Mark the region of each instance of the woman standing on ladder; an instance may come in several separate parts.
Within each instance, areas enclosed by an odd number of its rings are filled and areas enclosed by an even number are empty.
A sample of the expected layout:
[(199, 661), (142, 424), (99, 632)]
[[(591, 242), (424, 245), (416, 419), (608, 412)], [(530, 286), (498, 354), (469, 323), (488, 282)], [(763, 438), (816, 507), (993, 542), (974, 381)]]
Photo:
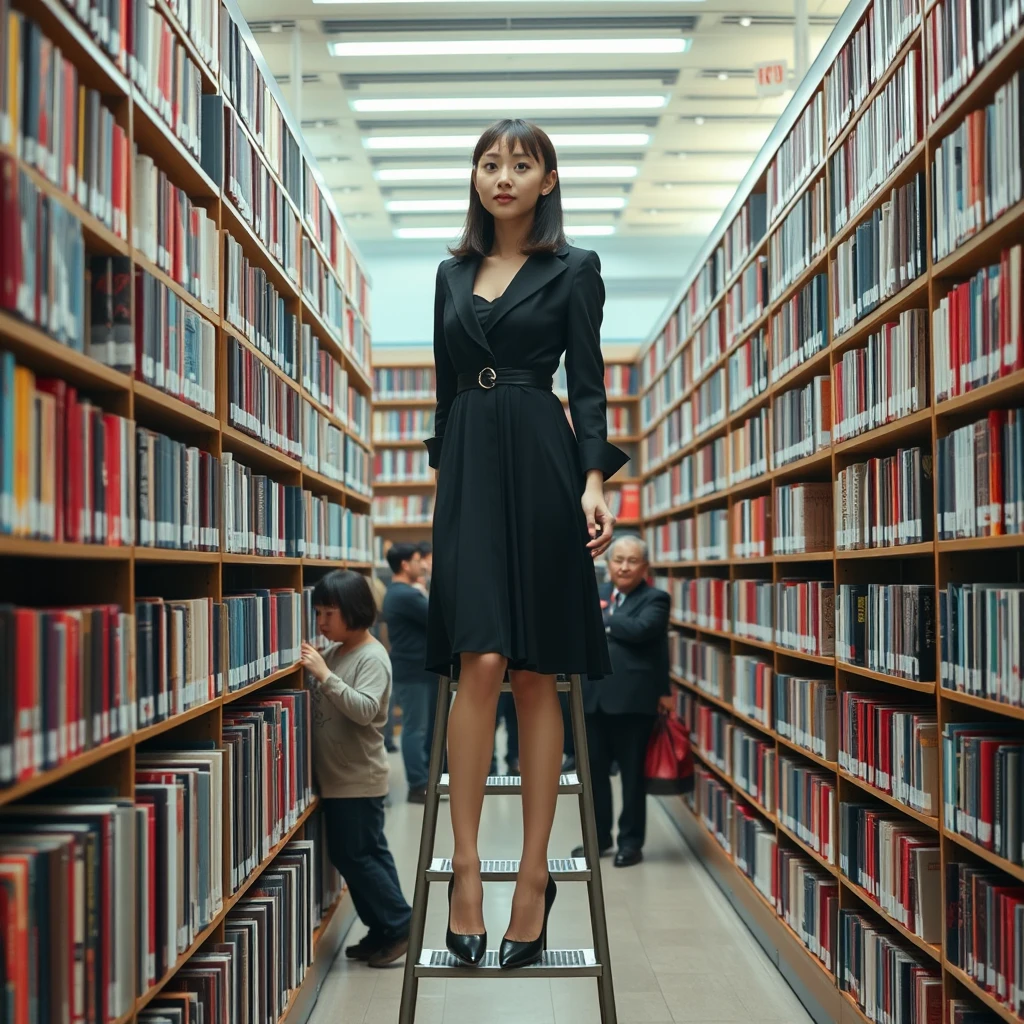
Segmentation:
[[(460, 679), (447, 731), (451, 814), (454, 835), (453, 880), (449, 887), (448, 949), (462, 964), (477, 965), (487, 951), (478, 834), (500, 685), (508, 669), (519, 721), (524, 843), (509, 924), (500, 948), (500, 966), (513, 969), (537, 962), (545, 950), (547, 918), (556, 895), (547, 857), (563, 751), (563, 725), (555, 674), (603, 675), (611, 671), (593, 563), (611, 542), (614, 521), (604, 497), (603, 482), (629, 460), (607, 440), (605, 384), (600, 339), (604, 291), (597, 254), (566, 244), (555, 149), (545, 132), (521, 120), (502, 120), (487, 129), (474, 148), (469, 211), (461, 239), (437, 271), (433, 344), (437, 379), (435, 436), (427, 441), (430, 465), (439, 471), (433, 528), (434, 570), (428, 621), (427, 668)], [(564, 352), (573, 435), (551, 381)]]

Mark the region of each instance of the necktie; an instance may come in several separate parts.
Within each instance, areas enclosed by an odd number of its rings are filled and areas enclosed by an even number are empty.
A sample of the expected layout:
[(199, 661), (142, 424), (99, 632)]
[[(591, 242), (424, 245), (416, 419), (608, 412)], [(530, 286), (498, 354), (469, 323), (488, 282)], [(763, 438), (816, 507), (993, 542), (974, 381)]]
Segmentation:
[(613, 604), (612, 613), (619, 608), (620, 608), (626, 596), (623, 592), (616, 590), (613, 599)]

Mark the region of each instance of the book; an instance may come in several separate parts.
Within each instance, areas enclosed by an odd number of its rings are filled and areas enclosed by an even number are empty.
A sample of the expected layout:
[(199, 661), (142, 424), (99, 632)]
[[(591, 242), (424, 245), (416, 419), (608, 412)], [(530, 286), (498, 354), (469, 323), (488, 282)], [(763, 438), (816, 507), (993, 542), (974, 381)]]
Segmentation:
[[(378, 367), (373, 368), (374, 395), (378, 403), (405, 400), (435, 399), (436, 394), (436, 375), (433, 367)], [(376, 411), (373, 416), (391, 414)], [(612, 370), (612, 366), (605, 369)]]
[(229, 334), (227, 342), (228, 382), (228, 423), (297, 461), (303, 457), (303, 440), (300, 423), (302, 400), (299, 392), (274, 373), (260, 358), (241, 341)]
[(942, 687), (1014, 706), (1022, 706), (1020, 654), (1022, 587), (1015, 584), (949, 583), (938, 594), (940, 679)]
[(728, 699), (727, 692), (730, 676), (728, 650), (720, 645), (696, 640), (673, 630), (669, 635), (670, 663), (674, 674), (709, 694), (720, 699)]
[(406, 449), (385, 449), (377, 451), (373, 458), (373, 480), (383, 483), (430, 483), (433, 479), (433, 472), (428, 465), (428, 453), (425, 448), (417, 449)]
[(972, 111), (944, 137), (932, 141), (932, 249), (933, 263), (941, 260), (1021, 200), (1022, 196), (1022, 157), (1019, 124), (1024, 81), (1018, 70), (996, 90), (991, 103)]
[(884, 324), (878, 332), (868, 335), (865, 345), (847, 349), (833, 368), (835, 403), (835, 440), (839, 442), (894, 421), (925, 408), (929, 402), (926, 378), (926, 336), (927, 312), (921, 308), (901, 312), (897, 321)]
[(769, 239), (768, 258), (768, 295), (771, 302), (779, 300), (785, 291), (794, 284), (815, 258), (823, 252), (827, 244), (827, 228), (825, 194), (825, 179), (821, 176), (795, 202), (792, 208)]
[(839, 767), (875, 788), (891, 795), (896, 801), (927, 815), (938, 816), (938, 727), (934, 711), (915, 704), (894, 702), (877, 693), (861, 693), (844, 689), (839, 699)]
[(775, 906), (777, 912), (803, 943), (830, 971), (835, 969), (836, 945), (836, 918), (839, 902), (838, 885), (835, 879), (799, 851), (780, 845), (777, 849)]
[(137, 497), (137, 533), (135, 541), (139, 546), (212, 551), (220, 550), (220, 525), (222, 517), (221, 464), (217, 457), (197, 447), (184, 444), (157, 432), (137, 426), (135, 433)]
[(732, 678), (733, 682), (732, 703), (735, 709), (742, 715), (759, 723), (771, 729), (772, 678), (773, 674), (771, 665), (763, 658), (749, 655), (733, 654), (732, 659)]
[(923, 131), (921, 97), (921, 54), (919, 49), (910, 49), (881, 91), (863, 111), (853, 128), (829, 158), (830, 190), (830, 223), (833, 236), (839, 232), (865, 208), (888, 177), (921, 141)]
[(703, 629), (726, 631), (730, 630), (730, 580), (703, 576), (703, 578), (672, 578), (672, 606), (674, 616), (687, 624)]
[(728, 456), (727, 441), (726, 437), (719, 437), (696, 450), (692, 457), (692, 470), (694, 478), (693, 493), (694, 498), (701, 498), (725, 489), (727, 485), (727, 462)]
[(1024, 306), (1022, 246), (1016, 245), (1001, 251), (999, 262), (982, 268), (967, 281), (955, 285), (941, 298), (932, 314), (932, 353), (935, 380), (934, 395), (937, 402), (961, 395), (1024, 367)]
[(934, 585), (912, 584), (842, 584), (839, 588), (836, 603), (836, 655), (838, 661), (879, 673), (918, 682), (929, 682), (935, 679), (936, 649), (934, 626), (936, 610)]
[(832, 416), (831, 378), (827, 376), (816, 376), (805, 386), (782, 392), (775, 397), (772, 421), (772, 463), (776, 468), (809, 456), (830, 445)]
[(874, 804), (841, 802), (839, 806), (840, 838), (839, 866), (844, 875), (863, 890), (889, 917), (930, 944), (941, 947), (942, 937), (941, 891), (942, 875), (938, 837), (935, 831)]
[(776, 752), (773, 740), (736, 726), (732, 732), (732, 778), (737, 787), (755, 800), (769, 813), (775, 809)]
[(736, 413), (757, 396), (764, 393), (768, 386), (768, 344), (766, 331), (762, 329), (753, 333), (728, 356), (727, 373), (729, 394), (728, 413)]
[(726, 345), (730, 348), (760, 317), (768, 300), (768, 260), (766, 256), (759, 256), (744, 268), (737, 281), (727, 292), (725, 302), (726, 332)]
[(137, 268), (135, 279), (135, 379), (157, 388), (210, 415), (216, 412), (214, 376), (215, 372), (216, 327), (162, 282), (145, 271)]
[(732, 631), (736, 635), (767, 644), (772, 643), (773, 631), (773, 618), (774, 584), (769, 580), (741, 579), (732, 581), (730, 599)]
[(942, 784), (943, 822), (945, 827), (1014, 864), (1024, 864), (1021, 824), (1024, 794), (1020, 785), (1020, 770), (1024, 753), (1024, 742), (1009, 722), (989, 721), (985, 722), (948, 722), (942, 730)]
[(775, 583), (774, 606), (775, 611), (774, 636), (776, 646), (794, 650), (820, 657), (832, 657), (834, 652), (834, 584), (829, 580), (784, 579)]
[(727, 853), (732, 853), (732, 820), (736, 799), (731, 789), (709, 770), (699, 764), (695, 766), (693, 800), (698, 810), (698, 815), (705, 826)]
[(733, 833), (735, 840), (733, 858), (735, 865), (750, 879), (765, 898), (774, 906), (777, 898), (777, 853), (778, 841), (772, 824), (765, 821), (754, 809), (747, 807), (742, 800), (735, 802), (733, 810)]
[(767, 197), (765, 193), (753, 192), (747, 198), (729, 226), (724, 236), (724, 264), (726, 277), (731, 277), (735, 275), (758, 242), (764, 237), (767, 226)]
[(697, 554), (698, 560), (722, 560), (728, 557), (727, 530), (728, 511), (724, 509), (714, 509), (698, 513), (695, 518)]
[(773, 496), (772, 523), (773, 530), (772, 551), (777, 554), (828, 552), (832, 550), (834, 529), (832, 506), (833, 488), (827, 483), (798, 483), (794, 484), (779, 484), (775, 487)]
[(766, 185), (769, 226), (773, 223), (800, 188), (820, 166), (824, 158), (824, 94), (819, 89), (814, 94), (788, 134), (779, 146), (766, 172)]
[(686, 516), (649, 525), (645, 529), (645, 538), (654, 561), (659, 562), (677, 561), (690, 562), (696, 560), (696, 539), (695, 522), (693, 516)]
[(829, 345), (830, 335), (828, 315), (829, 287), (827, 274), (818, 274), (791, 296), (771, 318), (771, 354), (769, 379), (771, 384), (775, 384), (802, 363)]
[(833, 680), (796, 676), (784, 673), (776, 673), (772, 686), (773, 712), (773, 728), (784, 739), (828, 761), (835, 762), (837, 758), (837, 745), (836, 688)]
[(731, 430), (728, 438), (729, 450), (729, 486), (762, 476), (769, 472), (772, 467), (769, 442), (769, 409), (763, 408)]
[(781, 824), (830, 864), (836, 864), (836, 816), (838, 801), (834, 777), (800, 759), (797, 755), (780, 752), (778, 758), (778, 802), (776, 814)]
[(893, 456), (870, 459), (863, 463), (854, 463), (840, 470), (835, 485), (834, 509), (836, 550), (847, 550), (898, 546), (923, 542), (933, 536), (931, 457), (915, 447), (897, 450)]
[(771, 554), (773, 550), (773, 541), (769, 532), (769, 498), (765, 494), (759, 497), (736, 499), (733, 503), (730, 512), (730, 556), (735, 558), (764, 557)]
[(833, 336), (837, 337), (848, 331), (883, 302), (895, 295), (926, 271), (925, 232), (925, 178), (923, 170), (905, 184), (891, 190), (887, 199), (856, 225), (854, 232), (836, 246), (830, 269), (832, 321)]

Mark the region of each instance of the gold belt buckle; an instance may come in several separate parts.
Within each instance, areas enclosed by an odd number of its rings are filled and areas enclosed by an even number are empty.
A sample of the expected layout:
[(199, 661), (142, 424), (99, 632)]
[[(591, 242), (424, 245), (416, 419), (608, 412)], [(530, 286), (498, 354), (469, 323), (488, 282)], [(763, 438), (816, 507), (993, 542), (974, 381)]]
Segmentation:
[(495, 369), (489, 367), (485, 367), (478, 372), (478, 383), (481, 388), (491, 390), (496, 384), (497, 376)]

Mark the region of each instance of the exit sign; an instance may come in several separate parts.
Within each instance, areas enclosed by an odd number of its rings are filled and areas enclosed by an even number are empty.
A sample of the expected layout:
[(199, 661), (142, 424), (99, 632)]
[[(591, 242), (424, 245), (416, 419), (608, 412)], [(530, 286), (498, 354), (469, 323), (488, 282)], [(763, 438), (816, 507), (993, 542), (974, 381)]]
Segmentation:
[(787, 91), (788, 68), (786, 61), (773, 61), (754, 64), (756, 93), (760, 96), (774, 96), (781, 95)]

